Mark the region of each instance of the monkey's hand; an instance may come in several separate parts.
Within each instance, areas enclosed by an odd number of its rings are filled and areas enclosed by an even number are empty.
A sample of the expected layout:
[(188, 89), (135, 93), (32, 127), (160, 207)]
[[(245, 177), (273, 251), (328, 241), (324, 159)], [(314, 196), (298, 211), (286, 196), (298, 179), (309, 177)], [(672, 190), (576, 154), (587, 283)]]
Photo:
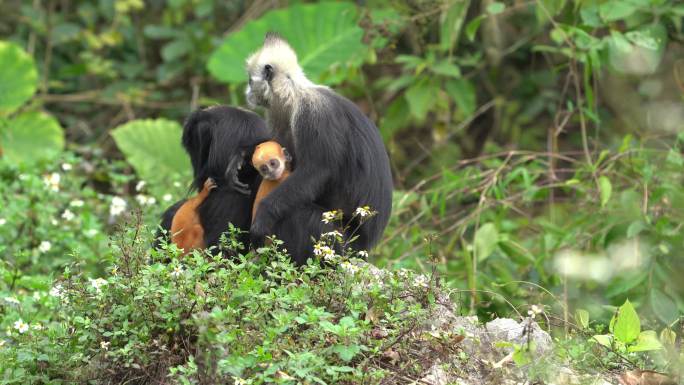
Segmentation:
[(241, 168), (244, 162), (243, 156), (239, 155), (234, 155), (231, 159), (226, 169), (225, 174), (226, 181), (233, 190), (244, 195), (250, 195), (251, 191), (248, 185), (240, 181), (238, 176), (238, 172)]

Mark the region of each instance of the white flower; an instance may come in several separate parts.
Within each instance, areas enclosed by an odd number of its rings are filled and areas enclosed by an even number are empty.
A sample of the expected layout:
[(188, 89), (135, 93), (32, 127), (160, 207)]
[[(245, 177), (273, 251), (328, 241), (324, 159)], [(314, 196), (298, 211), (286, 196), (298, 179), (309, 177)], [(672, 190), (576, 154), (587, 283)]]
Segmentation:
[(75, 207), (80, 207), (84, 206), (84, 201), (79, 199), (77, 199), (70, 202), (70, 206)]
[(61, 166), (62, 170), (67, 171), (73, 170), (72, 169), (72, 165), (68, 163), (63, 163)]
[(66, 209), (62, 214), (61, 216), (64, 220), (69, 221), (73, 220), (75, 216), (73, 212), (72, 212), (68, 209)]
[(20, 303), (20, 301), (14, 297), (4, 297), (4, 301), (11, 304), (19, 305)]
[(51, 244), (49, 241), (42, 241), (39, 246), (38, 249), (40, 252), (44, 253), (50, 250), (52, 245)]
[(91, 238), (98, 234), (98, 230), (96, 229), (88, 229), (84, 231), (84, 235), (89, 238)]
[(429, 282), (426, 276), (424, 275), (418, 275), (414, 278), (413, 285), (419, 287), (423, 287), (427, 288)]
[(325, 237), (333, 237), (337, 238), (338, 237), (342, 237), (342, 234), (338, 231), (335, 230), (330, 232), (324, 233), (320, 236)]
[(354, 274), (359, 271), (359, 267), (347, 261), (340, 263), (341, 268), (351, 274)]
[(167, 193), (168, 194), (164, 194), (162, 198), (164, 200), (162, 201), (168, 202), (172, 200), (173, 198), (171, 194)]
[(64, 294), (63, 287), (61, 284), (57, 284), (50, 289), (49, 294), (50, 296), (62, 298)]
[(119, 269), (117, 265), (113, 265), (110, 271), (111, 271), (111, 274), (115, 276), (118, 275)]
[(173, 271), (169, 274), (173, 277), (176, 278), (182, 275), (184, 271), (181, 265), (177, 265), (179, 266), (175, 266)]
[(58, 284), (51, 288), (48, 295), (59, 298), (63, 303), (69, 303), (68, 297), (66, 295), (61, 284)]
[(37, 291), (33, 293), (32, 298), (37, 301), (40, 300), (41, 296), (41, 293)]
[(239, 377), (233, 377), (234, 385), (247, 385), (247, 381)]
[(29, 329), (29, 324), (25, 323), (23, 320), (19, 319), (18, 321), (15, 321), (14, 326), (15, 329), (19, 331), (20, 334), (22, 334), (28, 331)]
[(527, 313), (531, 318), (535, 318), (536, 315), (543, 313), (543, 308), (542, 308), (535, 304), (531, 306), (530, 311), (529, 309)]
[(135, 189), (138, 193), (139, 192), (143, 190), (146, 184), (147, 183), (143, 180), (141, 180), (136, 184)]
[(110, 342), (105, 341), (101, 341), (100, 345), (101, 349), (106, 350), (108, 350), (110, 343)]
[(107, 284), (108, 283), (105, 279), (99, 278), (95, 279), (89, 279), (90, 282), (92, 286), (96, 289), (97, 293), (101, 293), (101, 288)]
[(371, 215), (371, 211), (369, 206), (365, 206), (361, 207), (358, 207), (355, 212), (355, 215), (357, 215), (363, 218), (364, 217)]
[(7, 221), (6, 220), (5, 218), (0, 218), (0, 226), (1, 226), (5, 225)]
[(362, 250), (357, 253), (360, 258), (364, 258), (364, 259), (368, 258), (369, 255), (367, 251), (363, 250)]
[(4, 346), (6, 342), (5, 340), (0, 340), (0, 348)]
[(44, 181), (45, 185), (49, 187), (51, 190), (56, 192), (59, 191), (61, 176), (57, 173), (53, 173), (44, 177)]
[(44, 327), (40, 324), (38, 323), (31, 326), (34, 330), (42, 330), (43, 328)]
[(340, 216), (337, 210), (331, 210), (333, 211), (328, 211), (323, 213), (322, 216), (322, 222), (327, 224), (332, 222), (335, 220)]
[(58, 226), (59, 224), (59, 223), (56, 219), (52, 218), (51, 221), (50, 221), (53, 226)]
[(110, 209), (110, 215), (113, 217), (117, 216), (121, 214), (125, 211), (127, 204), (125, 200), (120, 197), (116, 196), (112, 198)]
[(136, 196), (136, 199), (140, 205), (153, 205), (155, 202), (156, 204), (156, 199), (153, 197), (140, 194)]

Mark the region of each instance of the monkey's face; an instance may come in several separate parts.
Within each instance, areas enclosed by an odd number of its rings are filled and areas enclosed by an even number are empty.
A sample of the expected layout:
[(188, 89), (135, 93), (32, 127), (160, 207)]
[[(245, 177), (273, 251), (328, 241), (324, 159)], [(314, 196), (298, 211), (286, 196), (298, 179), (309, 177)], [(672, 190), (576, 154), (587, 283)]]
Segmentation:
[(291, 161), (291, 157), (285, 148), (281, 147), (276, 141), (268, 141), (257, 146), (252, 157), (252, 163), (254, 167), (261, 175), (265, 180), (279, 180), (287, 168), (287, 164)]
[(285, 169), (285, 159), (281, 157), (273, 157), (269, 159), (265, 159), (263, 163), (257, 164), (254, 165), (263, 178), (267, 180), (279, 180), (282, 176)]
[(292, 91), (292, 86), (297, 79), (306, 80), (302, 71), (298, 64), (296, 54), (283, 38), (275, 34), (267, 34), (264, 45), (247, 59), (248, 85), (246, 89), (247, 102), (253, 107), (258, 106), (270, 108), (274, 98), (278, 98), (286, 103)]
[(271, 88), (271, 83), (274, 74), (272, 66), (266, 64), (262, 70), (254, 74), (249, 73), (249, 78), (248, 85), (246, 89), (246, 96), (248, 104), (253, 108), (259, 106), (269, 108), (269, 103), (272, 95)]

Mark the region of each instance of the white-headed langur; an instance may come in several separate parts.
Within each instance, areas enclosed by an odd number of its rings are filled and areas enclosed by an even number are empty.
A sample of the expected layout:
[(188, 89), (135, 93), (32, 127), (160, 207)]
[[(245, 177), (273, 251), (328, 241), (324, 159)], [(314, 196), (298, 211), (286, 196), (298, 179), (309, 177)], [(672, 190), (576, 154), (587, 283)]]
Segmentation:
[[(285, 232), (290, 241), (283, 239), (296, 263), (303, 264), (312, 253), (311, 237), (317, 238), (322, 230), (321, 215), (324, 211), (340, 209), (344, 212), (343, 224), (350, 223), (344, 235), (348, 237), (359, 236), (350, 246), (358, 250), (368, 250), (379, 241), (390, 217), (393, 185), (388, 155), (377, 128), (354, 103), (325, 86), (315, 84), (308, 79), (298, 63), (296, 54), (287, 42), (277, 34), (268, 33), (262, 47), (247, 59), (249, 82), (246, 92), (249, 105), (264, 107), (267, 111), (267, 120), (278, 141), (291, 151), (293, 169), (292, 174), (261, 201), (250, 230), (250, 236), (254, 246), (263, 243), (264, 237), (273, 234), (282, 239)], [(359, 227), (356, 220), (350, 222), (356, 207), (369, 206), (378, 213)]]

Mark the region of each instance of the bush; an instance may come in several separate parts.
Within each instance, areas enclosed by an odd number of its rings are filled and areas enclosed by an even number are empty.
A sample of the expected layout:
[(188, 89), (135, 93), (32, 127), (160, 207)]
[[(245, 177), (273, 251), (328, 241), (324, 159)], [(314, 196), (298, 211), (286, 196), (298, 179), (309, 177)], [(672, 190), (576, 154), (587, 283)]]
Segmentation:
[[(69, 268), (53, 286), (49, 296), (24, 305), (39, 306), (52, 313), (50, 320), (38, 327), (36, 323), (20, 320), (9, 325), (4, 341), (10, 344), (0, 351), (0, 358), (5, 364), (0, 373), (7, 383), (23, 383), (39, 381), (96, 381), (100, 383), (159, 383), (170, 375), (177, 383), (356, 383), (388, 374), (378, 363), (389, 346), (399, 350), (403, 345), (402, 337), (420, 325), (434, 299), (431, 281), (403, 270), (379, 278), (379, 271), (339, 256), (328, 258), (333, 264), (314, 261), (299, 269), (290, 264), (288, 256), (279, 250), (277, 240), (270, 246), (232, 260), (197, 250), (183, 258), (175, 245), (164, 244), (160, 249), (150, 249), (151, 239), (139, 220), (115, 236), (106, 275), (95, 280), (82, 271)], [(242, 248), (237, 242), (238, 230), (233, 228), (220, 246), (232, 251)]]

